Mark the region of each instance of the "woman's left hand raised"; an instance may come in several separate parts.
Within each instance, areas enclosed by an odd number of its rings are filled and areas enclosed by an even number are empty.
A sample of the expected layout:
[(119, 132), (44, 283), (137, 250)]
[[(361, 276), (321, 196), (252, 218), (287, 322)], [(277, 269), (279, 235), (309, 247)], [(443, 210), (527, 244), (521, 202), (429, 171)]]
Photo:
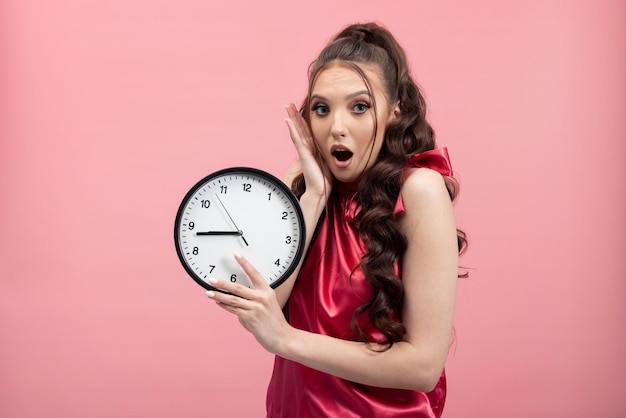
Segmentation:
[(229, 312), (237, 316), (243, 327), (253, 334), (257, 341), (268, 351), (274, 354), (279, 354), (288, 337), (294, 330), (287, 322), (278, 302), (274, 291), (267, 283), (261, 275), (247, 259), (235, 252), (235, 259), (241, 266), (250, 279), (253, 285), (252, 289), (237, 283), (233, 283), (225, 280), (209, 279), (209, 283), (212, 287), (225, 291), (231, 294), (214, 291), (206, 291), (207, 296), (216, 301), (217, 305)]

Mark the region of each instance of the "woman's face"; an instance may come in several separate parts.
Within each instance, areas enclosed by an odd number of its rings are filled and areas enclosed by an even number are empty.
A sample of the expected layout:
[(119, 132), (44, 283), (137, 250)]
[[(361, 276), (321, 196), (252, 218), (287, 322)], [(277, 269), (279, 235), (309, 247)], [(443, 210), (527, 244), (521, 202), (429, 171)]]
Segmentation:
[[(384, 93), (382, 81), (378, 71), (373, 67), (362, 65), (362, 69), (370, 83), (373, 96), (369, 94), (366, 85), (358, 73), (346, 65), (334, 64), (321, 71), (312, 89), (310, 104), (310, 121), (312, 133), (324, 160), (335, 177), (341, 182), (355, 182), (366, 169), (374, 164), (381, 150), (386, 124), (394, 117), (394, 109), (389, 104)], [(377, 117), (377, 132), (374, 134), (375, 122)], [(374, 100), (376, 104), (376, 116), (373, 105)]]

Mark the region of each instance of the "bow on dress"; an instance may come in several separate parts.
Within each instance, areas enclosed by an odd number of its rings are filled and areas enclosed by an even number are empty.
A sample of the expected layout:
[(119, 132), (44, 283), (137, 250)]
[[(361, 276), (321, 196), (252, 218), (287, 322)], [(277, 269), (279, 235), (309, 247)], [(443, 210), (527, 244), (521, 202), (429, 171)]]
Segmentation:
[[(436, 171), (445, 176), (452, 176), (453, 172), (448, 152), (446, 147), (430, 150), (412, 155), (408, 160), (403, 172), (404, 177), (404, 170), (411, 168), (428, 168)], [(353, 185), (350, 189), (354, 190), (353, 194), (342, 203), (346, 221), (350, 222), (354, 220), (360, 211), (361, 208), (356, 199), (356, 185)], [(405, 210), (401, 198), (399, 195), (394, 211), (394, 217)]]

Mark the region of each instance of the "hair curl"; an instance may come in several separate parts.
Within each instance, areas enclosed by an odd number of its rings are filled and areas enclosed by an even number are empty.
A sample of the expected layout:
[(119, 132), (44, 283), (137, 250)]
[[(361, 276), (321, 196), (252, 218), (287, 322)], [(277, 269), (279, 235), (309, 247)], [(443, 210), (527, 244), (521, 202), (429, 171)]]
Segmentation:
[[(320, 73), (330, 65), (337, 62), (348, 65), (358, 73), (371, 93), (371, 84), (359, 65), (372, 65), (380, 71), (387, 99), (390, 104), (399, 103), (400, 116), (387, 125), (381, 149), (377, 160), (360, 178), (357, 196), (361, 209), (355, 221), (367, 251), (356, 268), (360, 267), (373, 290), (371, 298), (355, 311), (352, 320), (352, 331), (364, 342), (370, 342), (356, 320), (363, 313), (369, 311), (369, 320), (385, 337), (384, 345), (389, 348), (404, 335), (405, 329), (398, 316), (402, 309), (404, 291), (400, 278), (394, 273), (394, 263), (400, 260), (407, 247), (407, 241), (399, 226), (398, 222), (392, 215), (400, 191), (402, 171), (411, 155), (434, 149), (436, 145), (434, 131), (426, 119), (426, 104), (419, 88), (411, 77), (404, 51), (389, 31), (376, 23), (350, 25), (338, 33), (309, 68), (309, 83), (308, 94), (299, 111), (310, 125), (309, 109), (311, 92)], [(453, 177), (444, 177), (450, 198), (454, 201), (458, 193), (458, 184)], [(296, 195), (301, 196), (307, 187), (301, 174), (294, 179), (292, 189)], [(465, 233), (457, 228), (458, 253), (463, 253), (467, 245)], [(378, 129), (374, 126), (374, 138)], [(375, 102), (372, 110), (376, 111)]]

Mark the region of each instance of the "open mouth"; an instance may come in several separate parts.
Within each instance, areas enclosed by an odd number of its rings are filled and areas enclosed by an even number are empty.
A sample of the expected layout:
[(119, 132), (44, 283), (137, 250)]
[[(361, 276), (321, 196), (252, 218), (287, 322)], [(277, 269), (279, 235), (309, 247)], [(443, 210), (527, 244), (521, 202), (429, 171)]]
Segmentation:
[(343, 162), (347, 161), (351, 158), (353, 154), (351, 151), (344, 149), (337, 149), (332, 152), (332, 154), (338, 161)]

